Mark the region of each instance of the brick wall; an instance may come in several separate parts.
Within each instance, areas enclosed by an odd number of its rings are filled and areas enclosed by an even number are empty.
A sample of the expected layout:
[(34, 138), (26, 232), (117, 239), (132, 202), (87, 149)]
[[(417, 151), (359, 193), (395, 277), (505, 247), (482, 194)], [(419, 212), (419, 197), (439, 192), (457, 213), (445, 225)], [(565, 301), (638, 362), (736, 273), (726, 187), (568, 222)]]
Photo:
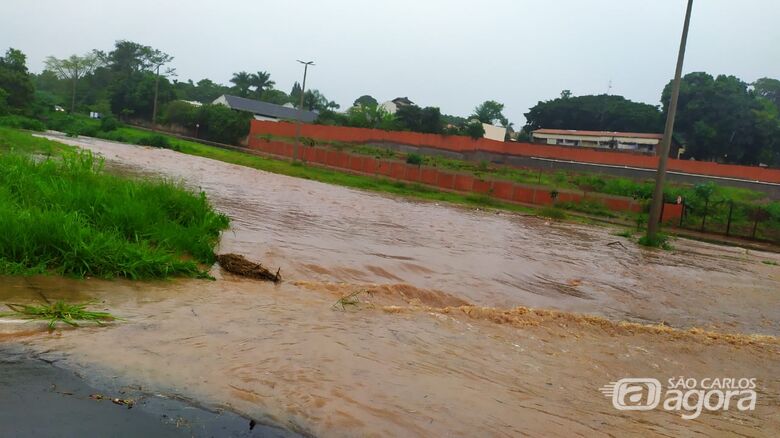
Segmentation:
[[(304, 124), (302, 128), (302, 136), (321, 140), (354, 143), (384, 142), (421, 147), (433, 148), (461, 153), (477, 152), (481, 151), (506, 155), (527, 156), (599, 164), (645, 168), (657, 168), (657, 157), (628, 152), (620, 152), (526, 143), (496, 141), (482, 138), (475, 140), (469, 137), (459, 136), (451, 136), (347, 127)], [(688, 173), (775, 183), (780, 183), (780, 169), (772, 169), (748, 166), (729, 165), (707, 162), (669, 159), (668, 170)], [(284, 122), (273, 122), (252, 120), (249, 143), (257, 142), (257, 137), (267, 134), (282, 137), (295, 137), (295, 124)]]

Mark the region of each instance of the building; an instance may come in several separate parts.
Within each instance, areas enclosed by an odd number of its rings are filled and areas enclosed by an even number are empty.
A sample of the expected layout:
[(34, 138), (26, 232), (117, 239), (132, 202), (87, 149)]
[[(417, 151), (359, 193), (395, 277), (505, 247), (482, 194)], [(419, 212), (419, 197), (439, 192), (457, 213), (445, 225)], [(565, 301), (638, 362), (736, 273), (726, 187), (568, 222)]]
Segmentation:
[(408, 97), (398, 97), (390, 101), (385, 102), (379, 105), (382, 108), (390, 114), (395, 114), (399, 108), (406, 106), (410, 106), (415, 105)]
[(484, 123), (482, 123), (485, 132), (483, 138), (502, 142), (505, 141), (506, 134), (507, 132), (507, 128)]
[[(537, 129), (532, 132), (532, 142), (553, 145), (623, 150), (641, 152), (654, 155), (663, 138), (663, 134), (647, 133), (637, 133), (602, 131), (569, 130), (559, 129)], [(671, 156), (677, 156), (677, 148), (674, 143), (670, 151)]]
[(318, 117), (318, 113), (313, 111), (300, 111), (294, 108), (251, 99), (228, 95), (222, 95), (213, 101), (213, 104), (220, 104), (228, 107), (234, 110), (252, 113), (256, 120), (273, 121), (297, 121), (300, 113), (301, 122), (307, 123), (311, 123)]

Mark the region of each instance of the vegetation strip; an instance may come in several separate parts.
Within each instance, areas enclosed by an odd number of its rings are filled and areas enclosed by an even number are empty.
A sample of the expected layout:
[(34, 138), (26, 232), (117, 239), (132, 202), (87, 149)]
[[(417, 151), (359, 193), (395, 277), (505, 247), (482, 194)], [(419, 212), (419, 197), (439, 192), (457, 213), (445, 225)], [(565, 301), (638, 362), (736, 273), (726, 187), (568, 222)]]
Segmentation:
[[(4, 231), (0, 236), (0, 275), (51, 273), (81, 277), (125, 277), (133, 279), (165, 278), (171, 276), (207, 277), (200, 265), (211, 265), (216, 260), (213, 251), (221, 230), (227, 227), (229, 218), (213, 210), (204, 193), (193, 194), (178, 183), (162, 180), (138, 180), (104, 173), (102, 162), (88, 152), (82, 152), (6, 128), (0, 128), (0, 156), (0, 226)], [(41, 159), (33, 157), (36, 153), (45, 155)]]

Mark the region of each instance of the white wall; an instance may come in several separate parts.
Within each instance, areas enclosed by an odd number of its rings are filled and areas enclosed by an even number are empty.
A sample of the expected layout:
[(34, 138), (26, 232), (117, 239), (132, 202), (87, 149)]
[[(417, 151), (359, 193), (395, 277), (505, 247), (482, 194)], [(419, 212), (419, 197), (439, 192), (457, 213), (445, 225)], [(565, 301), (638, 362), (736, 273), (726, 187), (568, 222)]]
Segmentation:
[(485, 131), (485, 133), (483, 137), (489, 139), (504, 142), (506, 133), (506, 128), (483, 123), (483, 127)]

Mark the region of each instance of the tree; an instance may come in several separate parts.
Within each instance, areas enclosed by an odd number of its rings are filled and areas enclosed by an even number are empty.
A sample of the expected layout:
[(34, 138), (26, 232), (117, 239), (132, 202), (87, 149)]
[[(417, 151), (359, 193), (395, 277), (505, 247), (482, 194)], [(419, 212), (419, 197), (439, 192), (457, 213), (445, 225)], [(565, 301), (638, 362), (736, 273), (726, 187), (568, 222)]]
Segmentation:
[(634, 102), (617, 95), (590, 95), (572, 97), (558, 98), (538, 103), (525, 114), (527, 123), (523, 130), (527, 132), (542, 128), (633, 132), (656, 133), (663, 131), (663, 116), (657, 107), (647, 104)]
[(31, 75), (28, 71), (26, 64), (26, 56), (20, 51), (9, 47), (4, 57), (0, 57), (0, 89), (4, 90), (5, 98), (5, 104), (8, 110), (22, 111), (30, 107), (34, 97), (34, 87)]
[(561, 99), (567, 99), (571, 97), (572, 97), (572, 93), (570, 90), (566, 89), (564, 90), (562, 90), (560, 96)]
[(45, 63), (46, 69), (54, 73), (59, 79), (66, 80), (71, 82), (71, 100), (70, 111), (72, 114), (75, 110), (76, 98), (76, 88), (78, 80), (91, 73), (100, 65), (100, 60), (94, 52), (88, 53), (82, 56), (72, 55), (69, 58), (61, 59), (51, 56), (46, 58)]
[(473, 139), (478, 139), (483, 137), (485, 133), (484, 127), (481, 121), (475, 119), (469, 120), (471, 121), (466, 122), (462, 129), (463, 133), (469, 136)]
[(284, 105), (291, 102), (290, 98), (284, 91), (276, 89), (271, 88), (264, 91), (262, 98), (263, 101), (280, 105)]
[(232, 79), (231, 77), (230, 82), (234, 84), (234, 90), (237, 95), (241, 97), (249, 97), (250, 91), (251, 86), (252, 88), (252, 75), (244, 71), (240, 72), (234, 73)]
[(418, 105), (406, 105), (398, 108), (395, 115), (399, 127), (406, 130), (425, 133), (442, 133), (443, 129), (442, 117), (439, 108), (433, 107), (420, 108)]
[(296, 81), (293, 85), (289, 95), (291, 101), (297, 108), (299, 105), (302, 89), (301, 84)]
[(474, 115), (480, 122), (493, 125), (497, 122), (500, 122), (502, 126), (508, 126), (508, 119), (502, 114), (505, 105), (492, 100), (489, 100), (477, 106), (474, 110)]
[(752, 84), (755, 92), (758, 96), (768, 100), (771, 102), (780, 110), (780, 80), (765, 77), (757, 80)]
[(374, 106), (374, 107), (378, 106), (378, 101), (373, 97), (369, 95), (363, 95), (359, 97), (353, 102), (353, 107), (360, 106)]
[[(702, 71), (686, 74), (682, 79), (675, 126), (675, 133), (685, 146), (685, 156), (701, 160), (715, 160), (725, 162), (747, 164), (757, 164), (762, 154), (764, 137), (773, 135), (772, 128), (767, 132), (757, 128), (758, 120), (762, 119), (765, 131), (772, 122), (772, 116), (748, 88), (748, 84), (733, 76), (721, 75), (714, 77)], [(671, 90), (671, 81), (662, 92), (665, 113)]]
[[(172, 87), (167, 79), (158, 74), (159, 68), (172, 60), (171, 56), (151, 47), (128, 41), (120, 40), (115, 43), (115, 48), (107, 54), (100, 52), (95, 52), (98, 57), (108, 66), (107, 71), (110, 81), (108, 88), (108, 99), (110, 103), (111, 110), (114, 114), (125, 115), (133, 114), (139, 116), (154, 118), (155, 110), (155, 104), (158, 100), (163, 104), (175, 97)], [(154, 99), (157, 94), (159, 99)]]
[(382, 107), (378, 105), (356, 105), (347, 110), (347, 123), (349, 126), (365, 128), (373, 128), (389, 130), (393, 129), (395, 122), (395, 117)]
[(255, 88), (254, 93), (257, 99), (261, 99), (265, 91), (272, 88), (276, 83), (270, 79), (270, 73), (263, 71), (258, 71), (257, 73), (250, 75), (249, 85)]

